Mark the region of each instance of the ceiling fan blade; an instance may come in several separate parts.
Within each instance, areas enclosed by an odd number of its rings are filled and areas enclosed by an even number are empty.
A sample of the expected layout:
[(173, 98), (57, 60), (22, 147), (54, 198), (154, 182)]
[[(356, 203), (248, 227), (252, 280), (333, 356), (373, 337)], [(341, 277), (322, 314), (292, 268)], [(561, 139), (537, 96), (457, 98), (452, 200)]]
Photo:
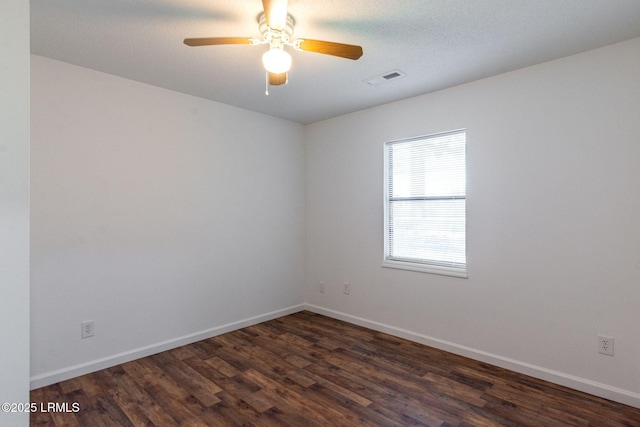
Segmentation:
[(287, 15), (287, 10), (288, 4), (287, 0), (262, 0), (265, 16), (266, 22), (268, 26), (275, 30), (283, 31), (286, 27)]
[(299, 42), (299, 48), (304, 51), (320, 53), (355, 60), (359, 59), (363, 54), (363, 50), (361, 46), (352, 45), (311, 39), (301, 39)]
[(269, 85), (273, 85), (273, 86), (285, 84), (287, 81), (287, 73), (285, 72), (283, 73), (278, 73), (280, 74), (272, 73), (268, 73), (268, 77)]
[(215, 37), (213, 38), (190, 38), (184, 39), (184, 44), (194, 47), (199, 46), (219, 45), (240, 44), (253, 44), (252, 38), (234, 37)]

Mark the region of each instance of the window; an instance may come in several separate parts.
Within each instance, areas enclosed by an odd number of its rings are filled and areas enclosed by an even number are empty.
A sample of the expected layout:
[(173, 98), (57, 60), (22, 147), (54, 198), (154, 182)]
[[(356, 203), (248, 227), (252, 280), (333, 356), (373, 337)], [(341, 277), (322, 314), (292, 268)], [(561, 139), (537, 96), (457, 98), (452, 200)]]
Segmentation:
[(385, 254), (382, 266), (466, 277), (466, 130), (459, 130), (450, 132), (385, 143)]

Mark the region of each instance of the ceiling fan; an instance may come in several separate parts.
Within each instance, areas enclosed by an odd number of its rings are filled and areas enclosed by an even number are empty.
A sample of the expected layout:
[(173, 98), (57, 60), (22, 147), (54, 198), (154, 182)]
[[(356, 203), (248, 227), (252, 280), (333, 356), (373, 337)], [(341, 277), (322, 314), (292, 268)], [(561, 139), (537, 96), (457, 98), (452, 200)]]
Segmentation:
[(262, 60), (266, 71), (267, 96), (269, 85), (281, 85), (288, 82), (288, 74), (291, 64), (291, 55), (285, 51), (285, 45), (301, 51), (315, 52), (355, 60), (359, 59), (363, 53), (362, 47), (354, 45), (309, 39), (300, 39), (292, 40), (294, 21), (287, 11), (287, 0), (262, 0), (264, 12), (258, 18), (259, 30), (263, 37), (261, 41), (255, 38), (237, 37), (190, 38), (184, 39), (185, 44), (192, 47), (201, 46), (239, 44), (259, 45), (264, 44), (269, 45), (269, 50), (263, 54)]

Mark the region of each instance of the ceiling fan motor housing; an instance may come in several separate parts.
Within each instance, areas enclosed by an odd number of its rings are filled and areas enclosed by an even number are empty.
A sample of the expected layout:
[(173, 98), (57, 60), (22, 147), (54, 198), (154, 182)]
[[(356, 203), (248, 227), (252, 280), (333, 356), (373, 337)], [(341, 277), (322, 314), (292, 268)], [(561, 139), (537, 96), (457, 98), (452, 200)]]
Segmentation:
[(259, 31), (262, 35), (264, 40), (269, 43), (271, 47), (281, 47), (288, 43), (292, 40), (295, 20), (289, 15), (287, 15), (285, 30), (280, 30), (272, 29), (267, 23), (265, 14), (261, 13), (258, 17)]

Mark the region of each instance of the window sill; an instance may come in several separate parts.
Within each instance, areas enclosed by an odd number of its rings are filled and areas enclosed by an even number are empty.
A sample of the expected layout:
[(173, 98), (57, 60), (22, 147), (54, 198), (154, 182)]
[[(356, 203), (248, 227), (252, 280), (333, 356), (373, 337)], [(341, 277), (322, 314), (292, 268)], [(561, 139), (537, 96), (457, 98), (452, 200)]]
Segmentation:
[(463, 278), (468, 278), (467, 271), (454, 268), (445, 267), (430, 265), (385, 259), (382, 264), (382, 267), (406, 270), (434, 274)]

